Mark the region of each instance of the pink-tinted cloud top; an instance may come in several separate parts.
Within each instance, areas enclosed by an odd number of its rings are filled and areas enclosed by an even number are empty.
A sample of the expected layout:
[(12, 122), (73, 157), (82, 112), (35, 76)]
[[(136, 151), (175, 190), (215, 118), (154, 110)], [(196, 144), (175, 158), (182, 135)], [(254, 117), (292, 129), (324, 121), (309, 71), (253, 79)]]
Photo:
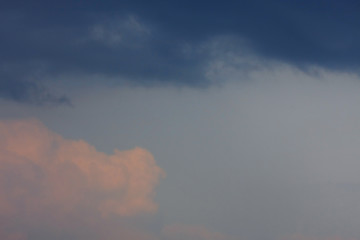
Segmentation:
[[(140, 148), (124, 151), (115, 150), (112, 156), (99, 152), (92, 146), (83, 140), (68, 140), (46, 128), (43, 124), (35, 120), (0, 121), (0, 218), (2, 222), (8, 219), (7, 223), (11, 227), (11, 219), (20, 219), (18, 226), (22, 224), (26, 226), (40, 224), (50, 221), (61, 222), (65, 225), (68, 219), (75, 218), (86, 218), (88, 222), (92, 218), (100, 218), (114, 216), (132, 216), (142, 213), (151, 213), (157, 211), (157, 206), (153, 200), (155, 187), (158, 183), (160, 177), (164, 175), (163, 170), (157, 166), (150, 152)], [(10, 239), (25, 238), (19, 234)]]

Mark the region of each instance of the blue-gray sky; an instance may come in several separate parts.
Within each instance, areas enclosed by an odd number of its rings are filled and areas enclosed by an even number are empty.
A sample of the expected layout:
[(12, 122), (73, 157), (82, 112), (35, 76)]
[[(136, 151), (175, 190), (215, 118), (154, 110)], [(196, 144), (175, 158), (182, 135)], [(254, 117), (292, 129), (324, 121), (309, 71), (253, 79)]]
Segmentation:
[(354, 1), (257, 1), (232, 2), (170, 1), (69, 1), (5, 2), (0, 11), (0, 237), (6, 240), (76, 239), (171, 240), (358, 240), (360, 216), (359, 137), (360, 103), (359, 50), (360, 4)]

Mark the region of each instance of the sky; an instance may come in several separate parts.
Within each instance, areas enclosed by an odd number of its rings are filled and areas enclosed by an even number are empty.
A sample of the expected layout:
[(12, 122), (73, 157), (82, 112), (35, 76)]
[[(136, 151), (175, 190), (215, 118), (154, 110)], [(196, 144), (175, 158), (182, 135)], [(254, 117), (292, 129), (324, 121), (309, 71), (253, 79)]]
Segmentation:
[(360, 4), (356, 1), (241, 0), (237, 1), (146, 1), (142, 0), (106, 1), (28, 1), (3, 1), (0, 13), (0, 238), (6, 240), (226, 240), (360, 240), (360, 174), (360, 123), (360, 61)]

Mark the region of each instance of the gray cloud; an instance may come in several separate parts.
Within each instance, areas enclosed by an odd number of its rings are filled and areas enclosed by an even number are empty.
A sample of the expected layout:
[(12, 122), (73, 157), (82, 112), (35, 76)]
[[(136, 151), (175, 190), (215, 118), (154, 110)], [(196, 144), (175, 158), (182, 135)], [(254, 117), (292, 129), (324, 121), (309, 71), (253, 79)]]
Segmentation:
[(9, 99), (17, 101), (17, 102), (34, 104), (39, 105), (46, 105), (51, 106), (66, 105), (71, 106), (70, 100), (65, 96), (58, 97), (49, 92), (46, 88), (32, 81), (4, 79), (0, 79), (0, 98), (5, 99)]
[[(304, 69), (315, 66), (344, 71), (358, 72), (359, 67), (358, 60), (360, 54), (358, 27), (360, 20), (358, 16), (359, 5), (352, 1), (333, 2), (324, 4), (320, 1), (281, 1), (269, 2), (264, 0), (231, 2), (215, 2), (207, 3), (188, 1), (183, 1), (180, 7), (176, 1), (161, 2), (157, 1), (150, 3), (142, 0), (121, 2), (105, 1), (100, 4), (88, 1), (86, 5), (80, 5), (64, 0), (61, 5), (62, 11), (57, 10), (58, 3), (48, 1), (40, 1), (35, 4), (27, 4), (14, 1), (3, 6), (0, 28), (1, 33), (0, 48), (2, 55), (0, 59), (0, 66), (11, 64), (19, 66), (21, 72), (36, 61), (47, 67), (44, 75), (49, 86), (60, 75), (83, 75), (85, 79), (97, 75), (103, 75), (112, 80), (109, 84), (123, 85), (124, 81), (133, 85), (152, 86), (161, 86), (165, 85), (199, 87), (209, 86), (213, 83), (204, 69), (212, 62), (211, 56), (212, 52), (202, 47), (215, 39), (226, 37), (233, 42), (227, 46), (227, 52), (236, 54), (245, 50), (264, 60), (285, 62)], [(21, 90), (22, 83), (28, 81), (23, 75), (21, 78), (13, 78)], [(9, 99), (18, 100), (10, 94), (2, 94)], [(38, 68), (33, 68), (26, 72), (31, 75)], [(247, 69), (247, 63), (243, 63), (242, 68)], [(12, 91), (3, 88), (3, 92)], [(102, 85), (104, 80), (97, 83)]]

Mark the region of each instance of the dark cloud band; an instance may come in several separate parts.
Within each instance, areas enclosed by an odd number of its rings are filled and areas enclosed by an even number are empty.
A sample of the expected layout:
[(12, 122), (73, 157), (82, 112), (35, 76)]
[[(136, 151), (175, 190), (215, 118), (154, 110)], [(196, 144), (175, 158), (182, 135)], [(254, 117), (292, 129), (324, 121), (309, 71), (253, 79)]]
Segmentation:
[[(61, 3), (48, 1), (38, 1), (32, 4), (13, 1), (3, 5), (0, 27), (1, 36), (0, 43), (1, 56), (0, 61), (1, 66), (8, 64), (17, 65), (21, 68), (37, 61), (47, 66), (47, 74), (81, 74), (86, 75), (99, 74), (111, 77), (112, 81), (118, 82), (125, 78), (134, 84), (146, 85), (163, 84), (194, 86), (205, 86), (210, 83), (204, 74), (204, 69), (209, 59), (209, 55), (202, 47), (203, 43), (219, 36), (228, 36), (246, 41), (247, 45), (255, 55), (267, 59), (273, 59), (299, 66), (315, 65), (331, 69), (358, 71), (360, 52), (359, 15), (360, 5), (354, 1), (267, 1), (263, 0), (249, 1), (180, 1), (107, 1), (103, 2), (87, 1), (85, 6), (79, 2), (65, 1)], [(34, 89), (34, 84), (12, 75), (12, 84), (7, 80), (2, 80), (2, 98), (27, 101), (29, 89)], [(230, 52), (243, 47), (234, 45)]]

